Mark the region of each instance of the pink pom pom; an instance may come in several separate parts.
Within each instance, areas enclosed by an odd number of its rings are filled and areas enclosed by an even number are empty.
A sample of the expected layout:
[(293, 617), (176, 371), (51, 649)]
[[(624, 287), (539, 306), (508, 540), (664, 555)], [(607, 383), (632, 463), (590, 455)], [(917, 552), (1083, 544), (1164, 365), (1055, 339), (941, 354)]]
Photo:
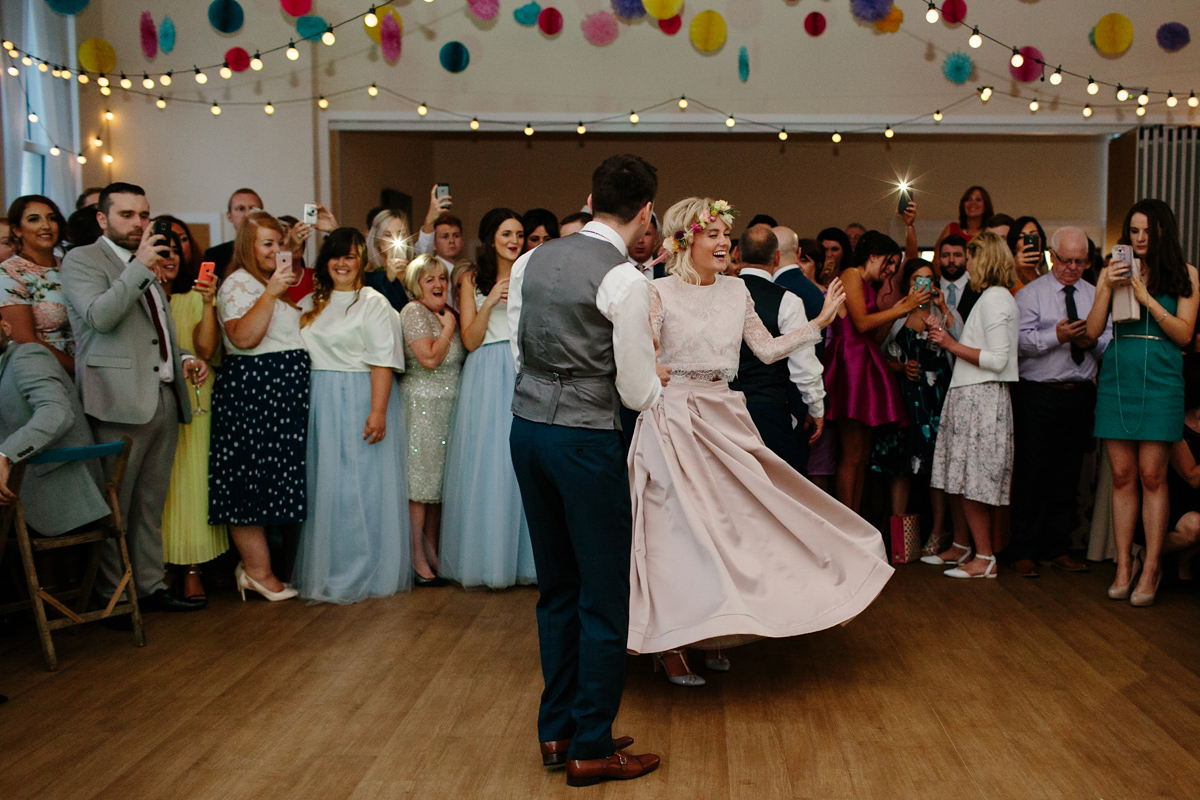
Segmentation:
[(482, 21), (489, 21), (496, 17), (499, 12), (500, 8), (498, 0), (468, 0), (468, 4), (470, 11)]
[(538, 17), (538, 26), (543, 33), (548, 36), (553, 36), (558, 34), (562, 30), (563, 24), (563, 18), (561, 13), (555, 8), (551, 7), (542, 10)]
[(141, 45), (144, 56), (148, 59), (154, 58), (157, 54), (158, 50), (158, 36), (155, 24), (150, 11), (143, 11), (140, 20), (140, 31)]
[(1025, 60), (1020, 67), (1009, 66), (1011, 75), (1018, 81), (1027, 83), (1038, 79), (1043, 73), (1044, 65), (1042, 64), (1043, 56), (1040, 50), (1031, 46), (1026, 46), (1018, 50)]
[(619, 24), (614, 14), (606, 11), (601, 11), (586, 16), (581, 24), (581, 29), (588, 42), (598, 47), (607, 45), (616, 40), (619, 30)]
[(394, 64), (400, 56), (402, 40), (400, 28), (395, 16), (389, 13), (382, 17), (380, 25), (380, 41), (383, 58), (390, 64)]
[(967, 6), (965, 0), (945, 0), (942, 5), (941, 11), (944, 20), (950, 24), (956, 24), (961, 22), (965, 19), (967, 12)]
[(682, 18), (680, 14), (673, 17), (658, 21), (658, 25), (665, 34), (673, 36), (682, 28)]
[(291, 16), (296, 17), (307, 15), (311, 10), (312, 4), (312, 0), (281, 0), (281, 6), (285, 13)]
[(250, 55), (244, 48), (238, 47), (233, 47), (226, 52), (224, 57), (225, 61), (233, 72), (239, 73), (249, 69), (250, 63)]
[(811, 36), (815, 37), (819, 36), (825, 31), (827, 23), (823, 14), (819, 12), (812, 12), (805, 17), (804, 26), (807, 33)]

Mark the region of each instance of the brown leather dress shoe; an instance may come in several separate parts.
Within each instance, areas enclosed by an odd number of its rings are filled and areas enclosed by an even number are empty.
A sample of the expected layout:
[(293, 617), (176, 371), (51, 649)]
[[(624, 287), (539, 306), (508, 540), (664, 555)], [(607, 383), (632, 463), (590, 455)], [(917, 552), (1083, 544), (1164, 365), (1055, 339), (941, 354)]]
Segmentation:
[(1063, 555), (1054, 559), (1049, 562), (1052, 567), (1069, 572), (1088, 572), (1089, 568), (1086, 563), (1079, 561), (1068, 555)]
[[(565, 766), (567, 759), (567, 755), (572, 739), (548, 741), (539, 743), (544, 767), (555, 768)], [(634, 744), (634, 737), (624, 736), (613, 739), (614, 750), (622, 750)]]
[(640, 777), (656, 769), (660, 763), (659, 756), (652, 754), (632, 755), (619, 750), (606, 759), (580, 760), (567, 760), (567, 785), (574, 787), (590, 786), (603, 781), (614, 780), (627, 780)]
[(1014, 568), (1018, 576), (1030, 578), (1034, 578), (1039, 577), (1037, 566), (1033, 560), (1027, 559), (1022, 559), (1014, 562)]

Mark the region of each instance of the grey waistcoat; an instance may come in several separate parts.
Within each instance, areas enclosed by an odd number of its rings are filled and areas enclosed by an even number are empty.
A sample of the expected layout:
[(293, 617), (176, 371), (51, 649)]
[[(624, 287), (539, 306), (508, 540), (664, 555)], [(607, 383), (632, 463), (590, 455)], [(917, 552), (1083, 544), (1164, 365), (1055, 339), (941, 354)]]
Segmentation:
[(612, 341), (613, 325), (596, 307), (598, 287), (611, 269), (628, 260), (612, 244), (585, 234), (575, 234), (543, 244), (531, 253), (523, 276), (519, 328), (515, 333), (520, 349), (521, 371), (517, 377), (512, 408), (514, 415), (534, 422), (589, 429), (620, 430), (618, 393), (615, 385), (616, 369)]

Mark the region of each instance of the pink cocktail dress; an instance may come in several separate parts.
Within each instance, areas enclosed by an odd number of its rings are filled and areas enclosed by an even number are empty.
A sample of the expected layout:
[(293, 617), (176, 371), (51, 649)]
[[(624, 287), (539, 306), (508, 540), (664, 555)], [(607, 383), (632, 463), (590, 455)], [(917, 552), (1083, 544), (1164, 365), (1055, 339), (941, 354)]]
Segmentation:
[[(832, 420), (853, 419), (872, 427), (892, 423), (908, 424), (898, 382), (872, 332), (860, 333), (854, 325), (850, 315), (836, 317), (830, 327), (831, 333), (823, 355), (826, 391), (826, 418)], [(864, 281), (863, 288), (867, 314), (878, 312), (876, 290)]]

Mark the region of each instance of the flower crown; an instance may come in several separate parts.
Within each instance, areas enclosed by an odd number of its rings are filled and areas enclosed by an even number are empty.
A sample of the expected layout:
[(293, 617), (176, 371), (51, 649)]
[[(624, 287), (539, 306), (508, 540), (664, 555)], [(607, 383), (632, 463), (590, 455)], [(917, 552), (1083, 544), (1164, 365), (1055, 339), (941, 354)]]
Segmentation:
[(718, 219), (722, 220), (728, 227), (732, 228), (733, 220), (737, 213), (727, 201), (717, 200), (701, 212), (693, 223), (685, 229), (676, 230), (667, 242), (669, 248), (674, 254), (690, 248), (696, 234), (703, 232), (707, 226)]

